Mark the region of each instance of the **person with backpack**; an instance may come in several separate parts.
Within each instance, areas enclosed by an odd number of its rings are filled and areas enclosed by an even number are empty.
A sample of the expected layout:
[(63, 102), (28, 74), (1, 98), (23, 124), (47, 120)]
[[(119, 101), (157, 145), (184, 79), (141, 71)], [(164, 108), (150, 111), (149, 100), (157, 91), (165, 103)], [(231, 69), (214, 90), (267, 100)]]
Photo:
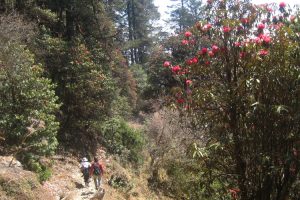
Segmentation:
[(101, 179), (103, 175), (104, 171), (104, 169), (103, 165), (99, 162), (97, 157), (95, 157), (90, 169), (90, 176), (92, 176), (94, 181), (96, 190), (98, 190), (98, 188), (100, 188), (101, 183)]
[(88, 159), (85, 157), (84, 157), (81, 162), (80, 165), (81, 172), (83, 173), (84, 181), (86, 187), (90, 186), (89, 185), (89, 181), (90, 175), (89, 173), (91, 165), (89, 161), (88, 163)]

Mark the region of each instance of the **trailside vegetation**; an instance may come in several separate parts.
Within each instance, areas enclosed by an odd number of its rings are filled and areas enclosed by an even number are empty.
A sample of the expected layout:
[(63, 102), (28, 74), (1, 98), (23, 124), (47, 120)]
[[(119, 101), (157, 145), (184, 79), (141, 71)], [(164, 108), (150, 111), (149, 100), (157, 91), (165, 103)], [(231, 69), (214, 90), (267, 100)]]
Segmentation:
[[(198, 22), (179, 37), (181, 47), (172, 52), (174, 59), (166, 60), (162, 67), (169, 69), (177, 83), (173, 87), (170, 98), (173, 106), (183, 115), (187, 115), (193, 125), (203, 136), (202, 142), (192, 145), (192, 155), (200, 168), (195, 175), (200, 178), (187, 190), (182, 190), (180, 195), (188, 199), (246, 199), (297, 199), (299, 195), (299, 169), (300, 165), (299, 158), (299, 91), (299, 58), (300, 54), (299, 37), (299, 14), (297, 10), (289, 9), (285, 3), (275, 4), (254, 5), (246, 1), (207, 1), (205, 13), (206, 18)], [(189, 173), (194, 168), (186, 169), (175, 163), (177, 168)], [(201, 193), (190, 193), (195, 186)], [(170, 172), (171, 178), (175, 174)]]

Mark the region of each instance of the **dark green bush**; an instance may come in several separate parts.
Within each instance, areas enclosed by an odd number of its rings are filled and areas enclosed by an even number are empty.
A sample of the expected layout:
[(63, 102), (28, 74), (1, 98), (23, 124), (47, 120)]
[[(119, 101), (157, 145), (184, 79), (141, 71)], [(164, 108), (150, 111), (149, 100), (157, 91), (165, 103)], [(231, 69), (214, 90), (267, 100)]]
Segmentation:
[(39, 180), (41, 183), (47, 180), (51, 177), (52, 174), (51, 169), (49, 164), (49, 166), (44, 164), (39, 161), (39, 157), (35, 155), (31, 154), (27, 154), (25, 155), (21, 155), (23, 156), (18, 159), (21, 159), (23, 163), (25, 168), (36, 173), (37, 173)]
[(126, 121), (120, 118), (113, 118), (103, 123), (101, 127), (102, 131), (103, 143), (110, 153), (117, 154), (121, 155), (124, 152), (129, 151), (129, 153), (127, 159), (132, 162), (135, 163), (142, 163), (142, 156), (141, 154), (144, 143), (144, 138), (140, 131), (138, 131), (130, 127), (126, 122)]

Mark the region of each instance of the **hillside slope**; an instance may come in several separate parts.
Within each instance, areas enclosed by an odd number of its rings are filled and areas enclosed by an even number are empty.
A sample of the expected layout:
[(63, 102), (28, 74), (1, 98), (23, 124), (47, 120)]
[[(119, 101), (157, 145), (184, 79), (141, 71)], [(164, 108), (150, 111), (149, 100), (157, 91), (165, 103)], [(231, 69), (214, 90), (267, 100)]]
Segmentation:
[[(21, 165), (17, 161), (13, 167), (8, 167), (11, 157), (0, 157), (0, 200), (36, 200), (40, 199), (47, 200), (81, 200), (94, 199), (96, 192), (92, 181), (88, 187), (84, 187), (83, 183), (83, 178), (79, 169), (79, 164), (76, 157), (56, 155), (49, 159), (47, 159), (43, 162), (51, 162), (52, 168), (52, 177), (42, 185), (39, 183), (35, 174), (31, 172), (22, 169)], [(162, 197), (150, 191), (147, 186), (147, 178), (146, 174), (142, 172), (138, 174), (129, 168), (129, 170), (121, 166), (116, 160), (111, 157), (107, 158), (104, 150), (99, 150), (98, 156), (106, 166), (106, 173), (104, 177), (102, 186), (105, 190), (104, 200), (163, 200), (168, 198)]]

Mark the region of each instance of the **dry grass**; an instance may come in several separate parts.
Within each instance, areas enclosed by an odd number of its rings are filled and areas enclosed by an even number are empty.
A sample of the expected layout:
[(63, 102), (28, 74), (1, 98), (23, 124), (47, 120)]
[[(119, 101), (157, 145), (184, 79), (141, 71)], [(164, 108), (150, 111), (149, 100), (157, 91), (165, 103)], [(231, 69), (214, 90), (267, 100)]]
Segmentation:
[(50, 191), (46, 189), (39, 183), (35, 173), (24, 170), (16, 165), (13, 165), (13, 167), (8, 167), (10, 160), (11, 162), (11, 157), (0, 157), (0, 200), (38, 200), (42, 198), (48, 200), (54, 200), (55, 198)]

